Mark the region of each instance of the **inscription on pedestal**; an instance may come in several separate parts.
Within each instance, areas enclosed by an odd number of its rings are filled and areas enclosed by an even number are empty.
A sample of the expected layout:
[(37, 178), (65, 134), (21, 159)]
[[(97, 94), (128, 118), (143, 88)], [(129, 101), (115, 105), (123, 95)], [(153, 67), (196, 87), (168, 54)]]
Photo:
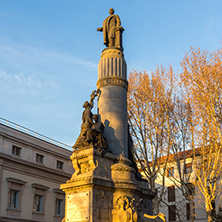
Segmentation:
[(66, 201), (67, 201), (66, 206), (66, 222), (76, 222), (85, 221), (89, 221), (89, 192), (85, 192), (83, 193), (77, 193), (67, 194)]

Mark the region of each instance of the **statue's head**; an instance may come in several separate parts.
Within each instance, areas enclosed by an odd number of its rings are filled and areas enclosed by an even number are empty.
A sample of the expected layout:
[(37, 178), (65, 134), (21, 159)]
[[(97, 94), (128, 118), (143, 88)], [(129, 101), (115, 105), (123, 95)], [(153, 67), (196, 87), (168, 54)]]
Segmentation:
[(121, 198), (119, 202), (120, 207), (124, 208), (125, 206), (125, 202), (123, 198)]
[(98, 122), (99, 116), (96, 114), (95, 113), (92, 117), (92, 119), (96, 122)]
[(110, 15), (114, 14), (114, 10), (115, 9), (111, 8), (109, 10)]
[(87, 101), (85, 101), (83, 105), (83, 108), (86, 108), (90, 106), (89, 102)]

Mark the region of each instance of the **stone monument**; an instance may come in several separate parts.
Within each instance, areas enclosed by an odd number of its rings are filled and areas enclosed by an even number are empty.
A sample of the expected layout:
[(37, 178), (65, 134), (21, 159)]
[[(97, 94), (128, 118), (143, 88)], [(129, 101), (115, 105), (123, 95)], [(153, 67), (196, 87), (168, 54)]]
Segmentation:
[[(109, 10), (110, 15), (104, 21), (102, 27), (97, 29), (97, 31), (103, 31), (104, 43), (107, 47), (102, 52), (98, 67), (98, 73), (97, 90), (93, 91), (90, 97), (90, 102), (86, 101), (83, 105), (84, 110), (82, 116), (82, 121), (80, 134), (73, 148), (73, 152), (71, 156), (72, 163), (75, 171), (69, 181), (61, 185), (61, 189), (66, 192), (65, 211), (65, 215), (64, 222), (131, 222), (164, 221), (164, 216), (160, 214), (156, 216), (148, 216), (152, 214), (152, 200), (155, 195), (149, 188), (147, 181), (141, 178), (132, 155), (132, 144), (128, 129), (127, 114), (127, 89), (128, 87), (126, 62), (124, 58), (122, 43), (122, 32), (124, 31), (119, 16), (114, 14), (114, 9)], [(97, 97), (98, 103), (98, 113), (94, 115), (91, 111), (94, 105), (93, 101)]]

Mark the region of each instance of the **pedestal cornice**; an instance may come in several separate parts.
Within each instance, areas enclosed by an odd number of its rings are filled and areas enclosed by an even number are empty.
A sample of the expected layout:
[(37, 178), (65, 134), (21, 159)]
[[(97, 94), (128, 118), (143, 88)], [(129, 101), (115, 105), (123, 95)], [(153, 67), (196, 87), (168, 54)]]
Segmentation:
[(106, 48), (102, 51), (101, 55), (101, 59), (111, 57), (119, 58), (124, 59), (124, 55), (122, 51), (118, 48), (114, 47), (108, 47), (110, 48)]
[(124, 87), (127, 91), (128, 89), (128, 81), (125, 79), (121, 77), (111, 76), (107, 77), (105, 77), (98, 80), (97, 83), (97, 88), (99, 89), (105, 86), (110, 85), (114, 85)]

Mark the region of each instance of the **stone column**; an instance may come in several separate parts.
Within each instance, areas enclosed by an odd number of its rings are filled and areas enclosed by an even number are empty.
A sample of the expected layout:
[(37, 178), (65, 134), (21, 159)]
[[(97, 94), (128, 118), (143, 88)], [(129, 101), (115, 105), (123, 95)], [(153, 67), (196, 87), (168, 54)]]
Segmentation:
[(124, 157), (128, 157), (128, 133), (127, 110), (127, 90), (128, 86), (127, 77), (127, 66), (124, 57), (124, 55), (121, 50), (115, 47), (110, 47), (103, 50), (99, 63), (98, 68), (98, 77), (97, 88), (101, 90), (98, 102), (98, 114), (100, 115), (102, 123), (105, 125), (105, 134), (107, 141), (109, 150), (111, 150), (113, 154), (118, 155), (124, 153)]

